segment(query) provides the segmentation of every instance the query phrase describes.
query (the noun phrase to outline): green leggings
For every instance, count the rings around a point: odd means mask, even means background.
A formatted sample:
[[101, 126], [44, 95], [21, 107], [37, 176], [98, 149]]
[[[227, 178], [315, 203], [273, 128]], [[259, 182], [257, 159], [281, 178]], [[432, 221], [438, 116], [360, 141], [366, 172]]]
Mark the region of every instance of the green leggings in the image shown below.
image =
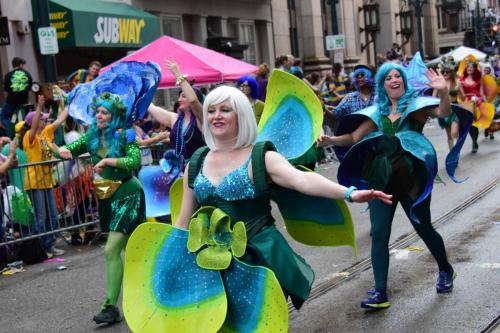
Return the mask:
[[[371, 253], [375, 282], [375, 288], [379, 290], [386, 290], [389, 264], [389, 249], [388, 249], [392, 223], [398, 201], [394, 200], [392, 205], [383, 204], [380, 200], [374, 200], [369, 203], [370, 212], [372, 243]], [[430, 205], [430, 196], [414, 209], [414, 213], [418, 218], [421, 223], [416, 223], [410, 220], [417, 233], [422, 239], [437, 262], [440, 271], [448, 271], [452, 268], [448, 261], [443, 240], [431, 224]], [[407, 216], [410, 217], [410, 209], [413, 202], [408, 196], [404, 196], [399, 200]]]
[[120, 232], [112, 231], [109, 234], [104, 250], [105, 258], [107, 283], [106, 296], [103, 306], [110, 305], [116, 306], [119, 296], [121, 288], [123, 275], [123, 261], [121, 255], [122, 251], [125, 249], [129, 236]]

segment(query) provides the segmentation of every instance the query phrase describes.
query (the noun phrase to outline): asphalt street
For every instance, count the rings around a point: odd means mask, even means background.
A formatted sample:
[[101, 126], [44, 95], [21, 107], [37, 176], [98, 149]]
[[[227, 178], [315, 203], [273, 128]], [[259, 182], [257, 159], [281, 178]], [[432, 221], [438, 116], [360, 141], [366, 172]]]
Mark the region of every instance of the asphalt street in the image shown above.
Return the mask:
[[[500, 312], [500, 252], [497, 247], [500, 236], [500, 209], [498, 205], [499, 185], [466, 209], [439, 226], [438, 230], [444, 238], [450, 260], [458, 273], [453, 294], [437, 295], [435, 291], [437, 268], [429, 252], [419, 239], [412, 248], [396, 250], [392, 255], [389, 276], [389, 293], [392, 304], [391, 308], [381, 312], [369, 313], [359, 308], [359, 301], [372, 286], [372, 270], [368, 269], [352, 276], [321, 296], [305, 303], [302, 310], [290, 312], [290, 332], [476, 332]], [[98, 311], [105, 287], [103, 250], [102, 244], [95, 246], [66, 246], [67, 253], [63, 263], [50, 263], [25, 266], [26, 271], [10, 276], [0, 276], [0, 293], [2, 301], [2, 315], [0, 319], [0, 332], [129, 332], [125, 321], [110, 327], [96, 327], [91, 318]], [[443, 169], [447, 147], [445, 133], [439, 129], [435, 120], [426, 125], [425, 132], [435, 146], [439, 162], [439, 176], [445, 183], [435, 183], [431, 209], [434, 219], [438, 218], [477, 193], [500, 174], [498, 166], [500, 159], [500, 133], [494, 141], [480, 139], [479, 153], [470, 154], [471, 142], [466, 140], [457, 174], [458, 178], [468, 178], [464, 183], [456, 184], [447, 177]], [[358, 251], [355, 257], [351, 248], [315, 248], [299, 244], [289, 238], [292, 247], [306, 259], [316, 272], [315, 287], [340, 275], [346, 276], [346, 269], [369, 257], [370, 239], [369, 220], [366, 205], [354, 204], [349, 206], [355, 223]], [[399, 208], [392, 227], [391, 243], [413, 233], [413, 227]], [[336, 178], [336, 164], [332, 163], [320, 167], [319, 172], [332, 180]], [[279, 214], [274, 210], [278, 225], [282, 226]], [[59, 265], [67, 266], [66, 270], [56, 270]]]

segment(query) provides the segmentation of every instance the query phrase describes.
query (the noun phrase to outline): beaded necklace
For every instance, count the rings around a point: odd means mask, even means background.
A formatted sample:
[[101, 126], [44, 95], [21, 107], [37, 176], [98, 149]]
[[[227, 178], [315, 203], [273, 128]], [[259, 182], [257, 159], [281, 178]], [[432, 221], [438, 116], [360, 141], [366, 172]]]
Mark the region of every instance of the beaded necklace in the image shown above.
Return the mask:
[[[183, 129], [184, 122], [184, 118], [185, 114], [181, 113], [178, 118], [177, 122], [176, 135], [175, 152], [175, 156], [178, 158], [183, 155], [183, 151], [185, 154], [185, 145], [192, 139], [194, 132], [194, 125], [196, 120], [195, 116], [191, 113], [189, 123], [185, 129]], [[187, 139], [184, 138], [187, 137]]]

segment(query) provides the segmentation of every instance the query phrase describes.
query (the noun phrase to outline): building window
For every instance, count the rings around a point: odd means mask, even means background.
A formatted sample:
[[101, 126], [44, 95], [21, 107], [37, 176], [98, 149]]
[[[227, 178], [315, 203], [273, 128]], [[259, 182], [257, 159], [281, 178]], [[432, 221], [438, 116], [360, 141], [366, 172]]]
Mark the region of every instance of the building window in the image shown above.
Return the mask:
[[240, 22], [240, 44], [248, 45], [248, 48], [243, 52], [244, 60], [245, 61], [252, 64], [257, 64], [256, 53], [257, 55], [255, 35], [255, 27], [253, 22]]
[[438, 23], [437, 21], [438, 30], [446, 30], [447, 28], [446, 19], [446, 15], [444, 11], [442, 10], [441, 6], [436, 6], [437, 19]]
[[182, 18], [181, 16], [177, 16], [163, 15], [162, 17], [161, 15], [162, 31], [163, 35], [167, 35], [178, 39], [183, 39], [183, 35]]
[[289, 30], [290, 40], [291, 54], [297, 56], [299, 55], [298, 48], [298, 43], [297, 22], [295, 0], [287, 0], [287, 5], [289, 13], [290, 26]]

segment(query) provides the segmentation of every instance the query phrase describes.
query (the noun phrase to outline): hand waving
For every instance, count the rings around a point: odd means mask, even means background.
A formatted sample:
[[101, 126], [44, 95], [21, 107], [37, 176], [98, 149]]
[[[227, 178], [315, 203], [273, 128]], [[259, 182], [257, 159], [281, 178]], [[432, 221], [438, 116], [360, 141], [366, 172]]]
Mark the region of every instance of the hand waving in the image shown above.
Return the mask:
[[426, 71], [425, 75], [430, 82], [428, 84], [430, 87], [440, 92], [447, 92], [448, 90], [448, 86], [446, 81], [442, 74], [440, 72], [436, 72], [434, 69], [430, 68]]
[[381, 191], [377, 191], [372, 189], [373, 190], [356, 190], [352, 192], [350, 197], [353, 202], [368, 202], [375, 199], [381, 200], [383, 202], [387, 204], [392, 204], [392, 197], [394, 196], [385, 193]]

